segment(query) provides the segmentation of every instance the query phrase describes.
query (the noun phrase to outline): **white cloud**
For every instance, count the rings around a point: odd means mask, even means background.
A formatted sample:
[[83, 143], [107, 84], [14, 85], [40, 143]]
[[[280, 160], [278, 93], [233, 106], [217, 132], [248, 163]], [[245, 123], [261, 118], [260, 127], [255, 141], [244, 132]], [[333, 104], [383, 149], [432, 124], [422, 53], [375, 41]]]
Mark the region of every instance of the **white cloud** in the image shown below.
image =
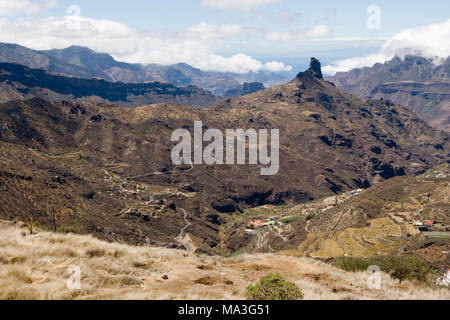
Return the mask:
[[230, 57], [225, 57], [218, 55], [210, 55], [208, 59], [202, 59], [194, 64], [199, 68], [205, 70], [210, 70], [215, 71], [222, 70], [226, 70], [230, 72], [241, 73], [255, 72], [259, 71], [264, 70], [275, 72], [280, 71], [290, 71], [293, 67], [287, 66], [281, 62], [271, 62], [264, 64], [257, 60], [249, 56], [242, 54], [237, 54]]
[[63, 48], [73, 45], [86, 46], [96, 51], [109, 53], [118, 60], [133, 63], [148, 63], [171, 64], [183, 62], [206, 71], [232, 72], [243, 73], [264, 71], [288, 71], [290, 67], [280, 62], [272, 62], [265, 64], [247, 55], [241, 53], [226, 57], [214, 53], [215, 48], [222, 38], [239, 34], [244, 29], [239, 25], [213, 25], [202, 23], [189, 29], [184, 32], [168, 34], [156, 34], [150, 31], [138, 31], [117, 22], [103, 19], [95, 19], [74, 15], [69, 15], [62, 17], [51, 17], [43, 19], [35, 18], [27, 18], [16, 20], [0, 19], [0, 42], [11, 42], [35, 49], [42, 49]]
[[393, 36], [383, 44], [379, 53], [366, 56], [342, 60], [336, 62], [323, 68], [325, 74], [332, 75], [338, 72], [345, 72], [355, 68], [370, 67], [377, 63], [383, 63], [397, 56], [403, 57], [408, 54], [420, 55], [429, 58], [446, 59], [450, 54], [450, 19], [441, 23], [437, 23], [404, 30], [398, 33]]
[[308, 30], [307, 35], [308, 37], [313, 38], [321, 38], [326, 36], [330, 34], [331, 33], [327, 26], [326, 26], [322, 24], [320, 25], [315, 26], [310, 30]]
[[265, 69], [269, 71], [275, 72], [282, 71], [290, 71], [292, 70], [292, 66], [287, 66], [283, 63], [275, 61], [272, 61], [265, 64]]
[[10, 16], [21, 15], [26, 14], [26, 15], [38, 13], [40, 11], [44, 9], [56, 6], [57, 2], [54, 0], [38, 1], [40, 2], [25, 0], [0, 0], [0, 16]]
[[283, 0], [202, 0], [201, 5], [208, 7], [224, 9], [228, 9], [247, 10], [253, 9], [260, 6], [279, 3]]
[[286, 32], [268, 32], [265, 36], [266, 40], [273, 41], [280, 41], [287, 42], [295, 40], [298, 41], [302, 40], [315, 39], [319, 39], [326, 36], [330, 34], [331, 32], [327, 26], [323, 25], [315, 25], [312, 29], [304, 31]]

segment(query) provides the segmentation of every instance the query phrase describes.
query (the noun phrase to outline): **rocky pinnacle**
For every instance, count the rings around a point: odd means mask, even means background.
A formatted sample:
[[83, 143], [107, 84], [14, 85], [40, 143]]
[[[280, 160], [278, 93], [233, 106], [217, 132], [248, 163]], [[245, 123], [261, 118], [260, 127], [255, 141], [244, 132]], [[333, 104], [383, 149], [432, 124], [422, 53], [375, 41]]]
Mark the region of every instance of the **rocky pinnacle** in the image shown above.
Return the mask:
[[323, 75], [321, 69], [321, 65], [320, 61], [313, 57], [312, 59], [311, 57], [310, 67], [309, 69], [313, 74], [315, 76], [318, 78], [322, 79], [323, 77]]
[[300, 72], [297, 76], [297, 78], [301, 78], [306, 75], [309, 75], [319, 79], [323, 79], [323, 75], [321, 69], [321, 64], [319, 60], [313, 57], [314, 58], [311, 58], [310, 66], [308, 70], [304, 72]]

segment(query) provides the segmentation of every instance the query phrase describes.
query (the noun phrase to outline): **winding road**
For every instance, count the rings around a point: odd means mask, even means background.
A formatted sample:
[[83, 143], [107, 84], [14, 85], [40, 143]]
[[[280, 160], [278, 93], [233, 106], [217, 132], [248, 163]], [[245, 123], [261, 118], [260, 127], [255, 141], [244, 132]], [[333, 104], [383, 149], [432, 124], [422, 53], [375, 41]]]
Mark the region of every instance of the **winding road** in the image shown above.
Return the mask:
[[[183, 218], [186, 225], [182, 229], [181, 228], [179, 234], [173, 239], [178, 243], [184, 247], [189, 253], [193, 253], [193, 249], [187, 244], [183, 243], [183, 237], [186, 230], [192, 225], [188, 220], [188, 213], [184, 208], [180, 208], [183, 214]], [[171, 174], [177, 172], [174, 170], [170, 171], [164, 172], [154, 172], [141, 175], [132, 177], [125, 178], [127, 181], [148, 176], [155, 176]], [[194, 169], [194, 165], [192, 163], [189, 163], [190, 167], [189, 169], [184, 171], [183, 173], [189, 172]], [[155, 196], [161, 195], [161, 194], [156, 193], [151, 195], [150, 202], [154, 202]], [[129, 212], [133, 209], [130, 208], [126, 208], [122, 210], [121, 214]], [[110, 174], [105, 168], [104, 170], [109, 178], [112, 178]]]
[[[183, 214], [183, 218], [186, 224], [180, 231], [180, 233], [174, 239], [174, 240], [185, 248], [189, 253], [193, 253], [193, 249], [188, 245], [182, 242], [183, 237], [185, 232], [191, 225], [191, 224], [188, 220], [188, 215], [187, 211], [183, 208], [180, 208]], [[139, 178], [151, 176], [157, 176], [171, 174], [176, 172], [176, 170], [170, 170], [172, 171], [160, 172], [154, 172], [141, 175], [132, 177], [127, 177], [126, 180], [133, 180]], [[182, 172], [182, 173], [186, 173], [193, 170], [194, 166], [192, 162], [190, 164], [189, 162], [190, 167], [189, 169]], [[150, 201], [153, 201], [156, 194], [152, 195]]]
[[[173, 170], [164, 172], [155, 171], [157, 172], [147, 173], [142, 175], [131, 177], [127, 177], [126, 180], [134, 180], [134, 179], [146, 177], [151, 176], [156, 176], [165, 175], [169, 174], [176, 173], [176, 170]], [[192, 162], [188, 164], [192, 167], [182, 173], [185, 173], [191, 171], [194, 169], [194, 164], [193, 166]]]
[[262, 249], [263, 247], [263, 239], [260, 228], [257, 228], [256, 233], [258, 237], [258, 242], [257, 244], [259, 249]]
[[180, 208], [183, 214], [183, 218], [186, 224], [180, 231], [180, 232], [177, 237], [174, 238], [175, 241], [181, 245], [190, 253], [194, 252], [193, 251], [192, 248], [188, 245], [182, 242], [183, 235], [184, 233], [191, 225], [191, 223], [187, 220], [188, 214], [186, 210], [182, 208]]
[[311, 222], [311, 220], [308, 220], [306, 226], [305, 227], [305, 231], [308, 233], [310, 233], [309, 228], [309, 226]]

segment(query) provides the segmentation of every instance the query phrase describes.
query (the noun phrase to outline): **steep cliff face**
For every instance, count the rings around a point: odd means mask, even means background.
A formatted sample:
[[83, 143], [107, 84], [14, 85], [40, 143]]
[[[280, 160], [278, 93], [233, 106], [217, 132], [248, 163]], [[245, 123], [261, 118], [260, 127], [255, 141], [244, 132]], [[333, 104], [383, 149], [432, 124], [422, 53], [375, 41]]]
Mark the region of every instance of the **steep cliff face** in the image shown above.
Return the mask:
[[445, 80], [435, 80], [420, 82], [406, 81], [380, 84], [371, 91], [370, 98], [379, 99], [387, 99], [403, 105], [426, 121], [434, 127], [448, 131], [450, 131], [450, 81]]

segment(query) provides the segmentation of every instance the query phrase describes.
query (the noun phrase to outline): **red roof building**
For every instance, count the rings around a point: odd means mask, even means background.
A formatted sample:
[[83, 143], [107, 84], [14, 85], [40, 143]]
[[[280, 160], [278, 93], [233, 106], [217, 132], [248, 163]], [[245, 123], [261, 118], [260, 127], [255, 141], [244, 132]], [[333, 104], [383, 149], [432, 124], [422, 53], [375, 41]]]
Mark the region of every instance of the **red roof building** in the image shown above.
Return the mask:
[[261, 220], [254, 220], [256, 221], [252, 221], [250, 224], [255, 227], [258, 228], [263, 227], [265, 226], [263, 221]]

